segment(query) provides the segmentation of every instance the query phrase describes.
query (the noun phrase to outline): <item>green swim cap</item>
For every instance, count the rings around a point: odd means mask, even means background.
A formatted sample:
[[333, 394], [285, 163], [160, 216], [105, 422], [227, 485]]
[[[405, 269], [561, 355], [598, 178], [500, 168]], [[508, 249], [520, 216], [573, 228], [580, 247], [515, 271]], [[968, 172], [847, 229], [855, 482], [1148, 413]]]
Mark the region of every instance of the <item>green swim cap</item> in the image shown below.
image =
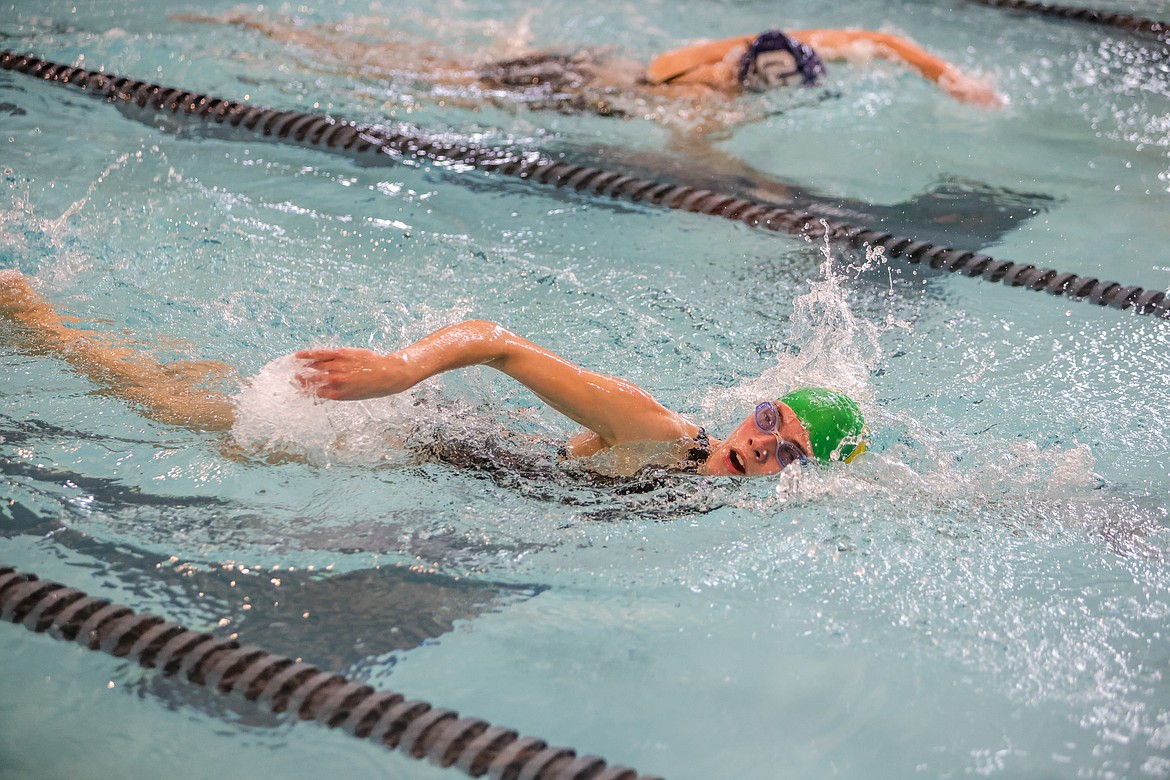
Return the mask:
[[785, 395], [779, 400], [790, 407], [801, 421], [810, 437], [814, 457], [821, 463], [831, 462], [833, 453], [837, 452], [840, 460], [847, 463], [865, 450], [864, 434], [865, 422], [859, 406], [843, 392], [827, 388], [803, 388]]

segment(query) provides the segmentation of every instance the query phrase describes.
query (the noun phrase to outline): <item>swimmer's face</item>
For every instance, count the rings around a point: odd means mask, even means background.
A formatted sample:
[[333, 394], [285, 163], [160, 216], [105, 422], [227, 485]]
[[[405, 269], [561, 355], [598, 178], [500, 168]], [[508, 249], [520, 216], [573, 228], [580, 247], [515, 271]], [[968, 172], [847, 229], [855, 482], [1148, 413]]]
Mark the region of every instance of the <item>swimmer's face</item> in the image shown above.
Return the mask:
[[751, 72], [745, 77], [744, 87], [752, 91], [765, 91], [777, 87], [797, 85], [803, 83], [803, 77], [793, 53], [783, 50], [761, 52], [757, 55]]
[[712, 452], [706, 464], [705, 473], [714, 476], [764, 476], [776, 474], [791, 463], [799, 463], [811, 457], [812, 450], [808, 434], [793, 410], [785, 404], [777, 402], [763, 402], [723, 441]]

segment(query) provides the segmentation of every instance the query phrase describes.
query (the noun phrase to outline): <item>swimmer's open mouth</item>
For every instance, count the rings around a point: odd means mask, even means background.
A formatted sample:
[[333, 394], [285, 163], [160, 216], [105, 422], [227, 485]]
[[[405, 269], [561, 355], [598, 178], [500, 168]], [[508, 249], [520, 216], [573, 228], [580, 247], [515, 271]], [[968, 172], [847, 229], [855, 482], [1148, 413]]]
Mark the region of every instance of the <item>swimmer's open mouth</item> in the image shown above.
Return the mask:
[[746, 466], [743, 462], [742, 458], [736, 450], [732, 449], [728, 451], [728, 461], [733, 470], [742, 475], [746, 475]]

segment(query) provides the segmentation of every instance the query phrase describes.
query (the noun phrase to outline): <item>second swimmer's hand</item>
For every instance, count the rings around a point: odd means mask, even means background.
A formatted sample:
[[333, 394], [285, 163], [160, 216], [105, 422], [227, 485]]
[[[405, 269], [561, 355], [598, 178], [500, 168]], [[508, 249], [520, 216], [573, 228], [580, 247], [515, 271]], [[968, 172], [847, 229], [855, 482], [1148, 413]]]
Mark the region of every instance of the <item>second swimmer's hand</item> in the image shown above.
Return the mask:
[[305, 363], [308, 370], [297, 376], [303, 386], [319, 398], [343, 401], [371, 399], [401, 392], [416, 384], [410, 377], [406, 360], [397, 354], [384, 355], [367, 349], [348, 348], [304, 349], [294, 355]]
[[986, 109], [999, 109], [1004, 107], [1006, 103], [1005, 99], [995, 88], [989, 79], [972, 77], [964, 74], [951, 67], [939, 80], [939, 86], [950, 95], [962, 102]]

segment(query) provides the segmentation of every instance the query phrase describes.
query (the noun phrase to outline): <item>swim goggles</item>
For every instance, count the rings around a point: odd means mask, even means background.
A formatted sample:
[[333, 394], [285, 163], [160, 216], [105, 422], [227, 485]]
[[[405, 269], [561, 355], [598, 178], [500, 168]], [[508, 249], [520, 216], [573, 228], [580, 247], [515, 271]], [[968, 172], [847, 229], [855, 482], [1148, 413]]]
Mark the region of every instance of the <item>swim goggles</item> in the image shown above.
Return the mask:
[[807, 455], [794, 443], [782, 438], [779, 433], [781, 417], [780, 411], [772, 401], [765, 401], [758, 404], [753, 415], [754, 424], [760, 432], [774, 434], [779, 441], [775, 455], [781, 469], [797, 461], [803, 466], [808, 464]]
[[796, 84], [813, 85], [825, 71], [824, 63], [812, 48], [778, 30], [769, 30], [754, 38], [741, 60], [737, 79], [744, 88], [753, 91], [764, 91], [771, 88]]

